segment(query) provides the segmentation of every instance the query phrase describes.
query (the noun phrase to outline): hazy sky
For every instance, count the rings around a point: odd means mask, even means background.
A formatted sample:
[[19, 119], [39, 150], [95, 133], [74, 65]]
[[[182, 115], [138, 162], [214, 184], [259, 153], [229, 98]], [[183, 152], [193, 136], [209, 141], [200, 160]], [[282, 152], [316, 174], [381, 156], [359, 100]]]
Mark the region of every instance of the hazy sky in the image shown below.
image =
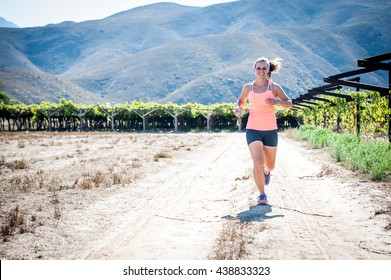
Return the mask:
[[234, 0], [180, 0], [176, 1], [130, 0], [0, 0], [0, 16], [20, 27], [44, 26], [50, 23], [60, 23], [67, 20], [78, 22], [96, 19], [101, 19], [122, 11], [130, 9], [138, 6], [142, 6], [153, 3], [164, 2], [173, 2], [184, 5], [191, 6], [208, 6], [214, 4], [227, 2], [231, 2]]

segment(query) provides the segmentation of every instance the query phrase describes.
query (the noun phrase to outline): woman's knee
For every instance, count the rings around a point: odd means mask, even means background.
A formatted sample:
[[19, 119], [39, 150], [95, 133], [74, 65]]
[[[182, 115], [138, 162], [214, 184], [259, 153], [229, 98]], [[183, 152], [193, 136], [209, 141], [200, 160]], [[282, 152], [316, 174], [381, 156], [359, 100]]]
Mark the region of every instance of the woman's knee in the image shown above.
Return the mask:
[[265, 164], [265, 166], [269, 171], [273, 171], [275, 167], [275, 164]]
[[266, 158], [265, 159], [265, 167], [269, 170], [271, 171], [274, 170], [275, 166], [275, 158], [270, 159]]
[[260, 158], [253, 160], [254, 168], [254, 169], [263, 170], [263, 169], [265, 165], [265, 161], [261, 158]]
[[277, 150], [278, 149], [274, 148], [265, 147], [264, 154], [265, 167], [269, 170], [271, 171], [274, 170], [275, 166], [276, 158], [276, 154]]

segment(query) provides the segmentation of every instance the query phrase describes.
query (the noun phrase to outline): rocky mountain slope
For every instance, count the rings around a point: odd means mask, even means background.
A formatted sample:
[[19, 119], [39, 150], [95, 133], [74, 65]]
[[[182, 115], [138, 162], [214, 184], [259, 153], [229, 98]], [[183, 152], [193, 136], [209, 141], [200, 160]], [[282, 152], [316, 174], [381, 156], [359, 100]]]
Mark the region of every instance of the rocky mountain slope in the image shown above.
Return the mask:
[[[62, 97], [77, 103], [111, 102], [122, 103], [135, 100], [178, 103], [199, 102], [204, 104], [235, 101], [243, 85], [253, 79], [252, 63], [259, 56], [284, 58], [283, 69], [272, 79], [281, 84], [291, 98], [303, 93], [309, 88], [323, 84], [323, 77], [355, 69], [357, 59], [389, 52], [391, 44], [391, 3], [379, 0], [361, 1], [346, 0], [336, 1], [284, 0], [280, 1], [266, 0], [243, 0], [205, 7], [191, 7], [168, 3], [160, 3], [141, 7], [122, 12], [101, 20], [62, 24], [35, 28], [0, 28], [0, 80], [11, 97], [26, 103], [38, 103], [42, 101], [58, 102]], [[363, 76], [362, 81], [380, 85], [388, 85], [388, 77], [381, 73], [374, 73]]]

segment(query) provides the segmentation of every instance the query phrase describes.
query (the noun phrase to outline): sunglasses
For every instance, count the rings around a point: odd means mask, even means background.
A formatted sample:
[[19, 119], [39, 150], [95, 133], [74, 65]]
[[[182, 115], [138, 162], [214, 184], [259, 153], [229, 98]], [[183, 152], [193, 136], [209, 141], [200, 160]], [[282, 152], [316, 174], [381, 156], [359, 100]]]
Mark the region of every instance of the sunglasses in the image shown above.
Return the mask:
[[255, 69], [259, 71], [260, 70], [266, 71], [268, 69], [266, 67], [260, 68], [262, 67], [258, 67]]

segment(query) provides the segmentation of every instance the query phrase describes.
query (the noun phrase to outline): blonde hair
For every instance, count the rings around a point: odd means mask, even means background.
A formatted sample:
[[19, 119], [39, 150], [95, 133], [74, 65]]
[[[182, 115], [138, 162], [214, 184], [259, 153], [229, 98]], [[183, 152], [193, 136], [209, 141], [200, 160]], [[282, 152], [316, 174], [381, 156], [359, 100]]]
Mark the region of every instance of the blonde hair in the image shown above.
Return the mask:
[[282, 68], [281, 64], [282, 58], [276, 58], [269, 60], [268, 58], [264, 57], [259, 57], [254, 63], [254, 69], [256, 68], [256, 64], [260, 62], [265, 62], [268, 66], [269, 70], [268, 77], [270, 78], [272, 73], [276, 73]]

